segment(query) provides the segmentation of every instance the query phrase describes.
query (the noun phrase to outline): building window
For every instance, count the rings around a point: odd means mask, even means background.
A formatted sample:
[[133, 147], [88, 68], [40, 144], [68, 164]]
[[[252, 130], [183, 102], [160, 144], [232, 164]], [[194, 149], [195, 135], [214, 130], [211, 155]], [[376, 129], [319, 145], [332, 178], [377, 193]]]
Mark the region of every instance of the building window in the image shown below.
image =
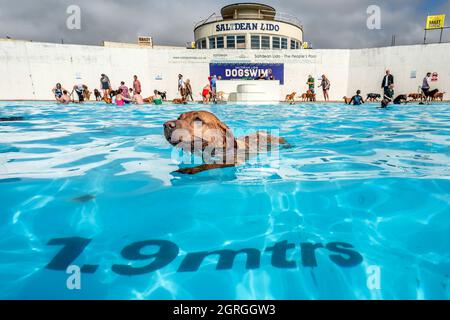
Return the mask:
[[280, 38], [278, 37], [273, 37], [272, 40], [272, 48], [275, 49], [280, 49]]
[[215, 49], [216, 47], [216, 38], [212, 37], [213, 38], [209, 38], [209, 49]]
[[288, 49], [288, 42], [287, 38], [281, 38], [281, 49]]
[[236, 47], [236, 37], [234, 36], [227, 36], [227, 48], [230, 49], [235, 49]]
[[291, 49], [300, 49], [301, 47], [301, 43], [299, 41], [292, 39], [291, 40]]
[[252, 35], [251, 38], [251, 49], [260, 49], [260, 36], [256, 36]]
[[206, 39], [202, 39], [201, 42], [201, 49], [207, 49], [207, 40]]
[[237, 47], [239, 49], [246, 49], [246, 37], [243, 35], [241, 35], [236, 37]]
[[217, 48], [220, 49], [224, 48], [224, 38], [223, 36], [221, 37], [217, 37]]
[[268, 36], [261, 36], [261, 48], [264, 49], [270, 49], [270, 37]]

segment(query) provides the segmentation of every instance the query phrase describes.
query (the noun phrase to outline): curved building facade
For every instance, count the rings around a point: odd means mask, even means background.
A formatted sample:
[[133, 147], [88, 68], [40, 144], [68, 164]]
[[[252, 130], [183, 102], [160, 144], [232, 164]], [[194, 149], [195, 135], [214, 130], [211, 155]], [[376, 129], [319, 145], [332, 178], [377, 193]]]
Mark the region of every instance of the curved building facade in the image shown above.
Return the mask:
[[226, 6], [221, 9], [221, 16], [214, 15], [206, 20], [197, 23], [194, 31], [196, 48], [201, 49], [263, 49], [267, 50], [286, 49], [301, 49], [303, 44], [303, 28], [300, 22], [297, 18], [287, 14], [278, 13], [275, 8], [267, 5], [255, 3], [238, 3]]

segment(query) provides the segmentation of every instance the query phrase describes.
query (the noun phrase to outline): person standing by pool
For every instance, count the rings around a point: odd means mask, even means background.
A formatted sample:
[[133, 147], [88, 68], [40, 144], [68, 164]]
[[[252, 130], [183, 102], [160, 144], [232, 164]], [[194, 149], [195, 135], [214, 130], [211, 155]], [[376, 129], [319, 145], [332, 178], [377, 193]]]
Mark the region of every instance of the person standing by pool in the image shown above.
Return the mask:
[[202, 92], [203, 104], [208, 104], [210, 102], [211, 94], [211, 86], [209, 84], [204, 87]]
[[141, 94], [142, 92], [141, 86], [141, 82], [138, 79], [137, 75], [134, 75], [133, 89], [135, 94], [138, 93], [136, 94]]
[[390, 86], [394, 84], [394, 77], [391, 73], [390, 70], [386, 70], [386, 74], [383, 79], [382, 82], [381, 88], [384, 90], [384, 94], [385, 96], [387, 92], [388, 94], [389, 88]]
[[79, 84], [74, 86], [72, 91], [70, 95], [73, 96], [73, 93], [76, 92], [77, 94], [79, 103], [83, 103], [84, 101], [84, 91], [86, 86], [82, 84]]
[[184, 98], [185, 100], [186, 89], [186, 85], [183, 79], [183, 75], [179, 74], [178, 79], [178, 90], [183, 100]]
[[322, 87], [324, 97], [325, 101], [329, 101], [329, 94], [328, 94], [331, 84], [329, 80], [326, 76], [327, 75], [322, 75], [322, 79], [321, 84], [319, 87]]
[[217, 84], [217, 76], [215, 75], [213, 75], [211, 79], [211, 85], [210, 89], [211, 91], [210, 96], [214, 103], [216, 103]]
[[432, 73], [430, 72], [428, 72], [423, 80], [422, 87], [421, 87], [423, 94], [424, 94], [426, 98], [430, 88], [430, 84]]
[[112, 87], [110, 81], [109, 77], [104, 74], [102, 74], [100, 80], [100, 86], [103, 91], [104, 98], [105, 97], [110, 93]]
[[309, 75], [308, 78], [307, 84], [310, 92], [313, 94], [315, 93], [315, 79], [311, 76], [313, 75]]
[[193, 96], [193, 92], [191, 84], [189, 79], [187, 79], [185, 83], [186, 89], [186, 99], [190, 98], [192, 102], [193, 100], [194, 102]]
[[357, 106], [362, 104], [365, 103], [362, 96], [361, 95], [361, 91], [359, 90], [357, 90], [356, 95], [352, 97], [349, 103], [348, 104]]
[[63, 91], [65, 90], [60, 83], [57, 83], [55, 87], [52, 91], [53, 91], [56, 101], [60, 101], [59, 100], [63, 95]]

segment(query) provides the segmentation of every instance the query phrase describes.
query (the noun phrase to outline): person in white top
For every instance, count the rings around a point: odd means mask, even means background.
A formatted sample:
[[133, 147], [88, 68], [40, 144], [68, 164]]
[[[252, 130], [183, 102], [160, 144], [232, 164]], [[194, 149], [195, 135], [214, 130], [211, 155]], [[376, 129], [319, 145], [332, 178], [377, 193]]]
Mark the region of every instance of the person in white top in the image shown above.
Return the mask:
[[183, 79], [183, 75], [179, 74], [178, 86], [178, 90], [182, 98], [185, 98], [186, 92], [186, 85]]

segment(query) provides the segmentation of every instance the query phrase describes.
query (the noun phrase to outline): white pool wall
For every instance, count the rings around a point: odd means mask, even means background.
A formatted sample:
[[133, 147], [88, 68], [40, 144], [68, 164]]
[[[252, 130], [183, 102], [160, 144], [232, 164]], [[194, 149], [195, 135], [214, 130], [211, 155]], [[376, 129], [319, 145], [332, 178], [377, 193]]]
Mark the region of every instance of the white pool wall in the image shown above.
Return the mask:
[[[328, 76], [332, 84], [330, 94], [331, 100], [341, 100], [343, 96], [350, 96], [358, 89], [365, 93], [380, 91], [381, 80], [386, 68], [391, 69], [396, 78], [396, 93], [416, 92], [426, 72], [439, 72], [439, 81], [436, 85], [441, 91], [450, 92], [450, 44], [441, 44], [406, 46], [367, 49], [311, 50], [283, 50], [273, 51], [251, 50], [227, 50], [151, 49], [129, 48], [112, 48], [99, 46], [67, 45], [6, 40], [0, 42], [0, 100], [51, 100], [53, 96], [51, 90], [56, 82], [61, 82], [66, 89], [79, 82], [78, 78], [92, 89], [100, 87], [99, 80], [101, 72], [108, 74], [114, 87], [118, 87], [122, 80], [131, 85], [133, 75], [137, 74], [143, 83], [143, 96], [150, 96], [154, 89], [167, 91], [169, 99], [177, 97], [177, 77], [179, 73], [190, 79], [194, 90], [194, 98], [200, 100], [200, 92], [207, 83], [210, 62], [284, 63], [285, 75], [285, 83], [282, 87], [280, 100], [293, 91], [299, 93], [307, 91], [306, 81], [309, 73], [317, 78], [324, 73]], [[322, 94], [318, 89], [318, 101], [322, 100]], [[412, 71], [416, 72], [416, 78], [411, 78]]]

